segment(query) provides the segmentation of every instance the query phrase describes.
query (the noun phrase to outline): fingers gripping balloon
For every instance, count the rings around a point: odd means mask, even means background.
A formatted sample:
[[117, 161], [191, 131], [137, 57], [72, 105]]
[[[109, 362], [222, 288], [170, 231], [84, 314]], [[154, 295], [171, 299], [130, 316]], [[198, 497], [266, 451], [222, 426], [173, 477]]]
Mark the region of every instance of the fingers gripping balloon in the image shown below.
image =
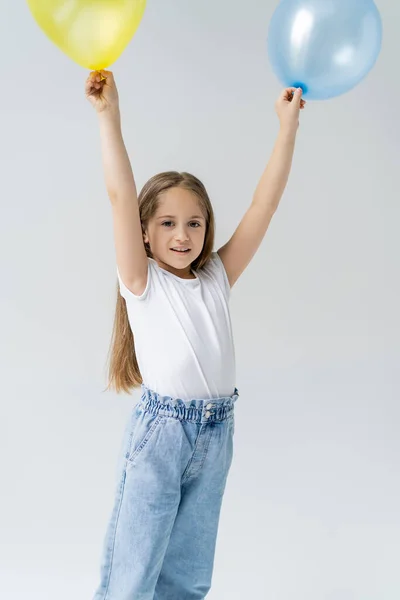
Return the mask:
[[373, 66], [380, 52], [382, 37], [382, 26], [379, 11], [372, 0], [281, 0], [271, 20], [268, 36], [268, 51], [272, 67], [279, 80], [287, 87], [302, 87], [306, 99], [325, 99], [340, 95], [350, 90], [364, 78]]
[[101, 70], [114, 63], [124, 50], [137, 30], [143, 16], [147, 0], [27, 0], [30, 9], [36, 21], [48, 37], [66, 54], [80, 65], [91, 70]]

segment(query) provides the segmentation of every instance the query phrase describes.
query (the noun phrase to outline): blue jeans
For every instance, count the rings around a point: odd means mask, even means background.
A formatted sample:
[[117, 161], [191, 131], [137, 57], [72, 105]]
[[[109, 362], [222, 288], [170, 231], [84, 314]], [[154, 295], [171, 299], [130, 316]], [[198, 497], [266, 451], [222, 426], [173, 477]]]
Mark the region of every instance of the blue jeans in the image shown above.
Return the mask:
[[115, 503], [105, 540], [101, 568], [101, 582], [93, 600], [203, 600], [210, 589], [221, 505], [233, 453], [234, 405], [238, 397], [238, 389], [231, 397], [185, 401], [160, 395], [142, 386], [142, 397], [134, 408], [126, 430], [121, 457]]

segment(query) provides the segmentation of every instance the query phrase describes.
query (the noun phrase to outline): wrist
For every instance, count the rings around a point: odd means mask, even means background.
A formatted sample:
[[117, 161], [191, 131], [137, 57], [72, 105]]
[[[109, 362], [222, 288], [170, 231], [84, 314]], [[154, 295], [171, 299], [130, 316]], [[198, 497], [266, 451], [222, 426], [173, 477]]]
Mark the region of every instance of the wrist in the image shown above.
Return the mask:
[[109, 107], [97, 112], [98, 120], [101, 122], [111, 122], [120, 123], [121, 117], [119, 108], [118, 106], [116, 107]]
[[287, 125], [281, 124], [280, 127], [279, 133], [279, 137], [280, 137], [289, 141], [295, 139], [298, 131], [298, 124], [296, 124], [296, 126], [291, 125]]

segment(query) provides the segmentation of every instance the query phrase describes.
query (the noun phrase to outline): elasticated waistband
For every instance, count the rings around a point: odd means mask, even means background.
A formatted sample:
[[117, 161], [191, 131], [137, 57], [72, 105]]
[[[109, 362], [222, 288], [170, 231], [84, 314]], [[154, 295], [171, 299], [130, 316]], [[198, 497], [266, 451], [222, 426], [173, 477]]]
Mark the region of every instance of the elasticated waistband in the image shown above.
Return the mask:
[[139, 402], [145, 410], [154, 414], [158, 414], [181, 420], [201, 423], [206, 422], [220, 422], [225, 420], [233, 414], [234, 409], [234, 405], [240, 395], [236, 387], [234, 393], [230, 396], [208, 399], [198, 399], [184, 400], [161, 395], [151, 390], [142, 384], [141, 389], [143, 393]]

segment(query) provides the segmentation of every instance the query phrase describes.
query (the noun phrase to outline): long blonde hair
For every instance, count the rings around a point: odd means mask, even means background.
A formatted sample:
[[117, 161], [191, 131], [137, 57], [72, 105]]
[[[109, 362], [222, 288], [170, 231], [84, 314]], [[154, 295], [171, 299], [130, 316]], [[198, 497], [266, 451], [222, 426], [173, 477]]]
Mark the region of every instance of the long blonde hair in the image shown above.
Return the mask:
[[[191, 268], [199, 270], [207, 263], [213, 251], [215, 230], [215, 219], [213, 209], [207, 192], [201, 181], [189, 173], [171, 171], [158, 174], [151, 178], [144, 186], [139, 195], [138, 200], [140, 217], [143, 233], [146, 229], [148, 221], [155, 214], [159, 204], [160, 194], [171, 188], [180, 187], [192, 192], [198, 197], [199, 203], [206, 220], [206, 230], [204, 243], [202, 251], [198, 258], [192, 263]], [[132, 389], [139, 387], [143, 383], [136, 356], [133, 334], [129, 323], [126, 302], [120, 293], [118, 280], [117, 283], [117, 298], [114, 322], [108, 360], [108, 384], [106, 390], [114, 390], [118, 393], [124, 392], [129, 394]], [[146, 253], [149, 258], [153, 258], [149, 245], [145, 244]]]

